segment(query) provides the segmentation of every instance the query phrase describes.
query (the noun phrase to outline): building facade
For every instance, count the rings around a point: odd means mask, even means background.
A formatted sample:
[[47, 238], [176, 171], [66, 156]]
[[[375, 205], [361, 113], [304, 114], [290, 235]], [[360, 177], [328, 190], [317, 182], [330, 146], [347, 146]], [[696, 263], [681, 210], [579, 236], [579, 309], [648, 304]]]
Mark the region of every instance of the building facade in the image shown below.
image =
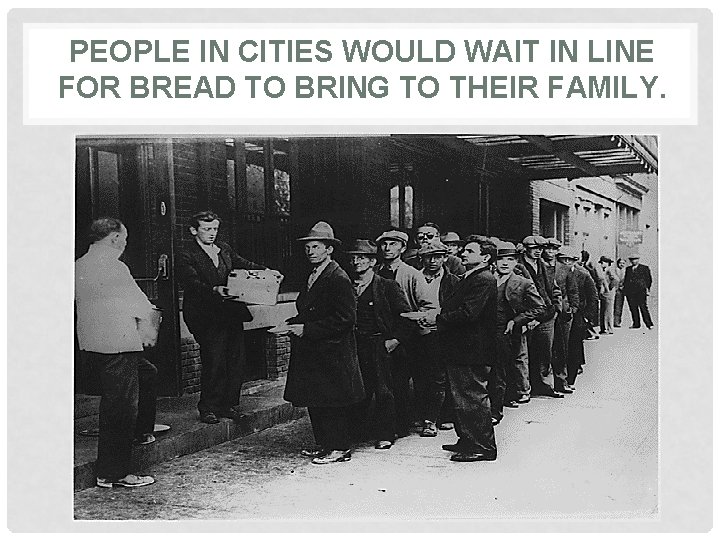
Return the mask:
[[[593, 255], [624, 256], [628, 249], [638, 250], [618, 241], [638, 238], [627, 232], [657, 230], [656, 222], [648, 226], [643, 203], [657, 178], [657, 145], [637, 138], [614, 136], [512, 136], [425, 136], [250, 138], [225, 137], [181, 138], [78, 138], [76, 145], [76, 259], [87, 250], [86, 229], [93, 219], [107, 215], [121, 218], [129, 229], [129, 243], [123, 258], [144, 291], [164, 313], [158, 345], [147, 354], [158, 368], [161, 395], [178, 395], [199, 391], [199, 349], [184, 323], [182, 313], [183, 291], [175, 279], [174, 260], [193, 238], [189, 231], [190, 217], [199, 210], [212, 209], [223, 218], [219, 238], [232, 245], [245, 257], [285, 273], [278, 306], [251, 306], [254, 318], [247, 326], [248, 380], [283, 377], [289, 355], [289, 342], [264, 331], [294, 314], [294, 300], [309, 270], [297, 241], [319, 219], [331, 223], [340, 239], [373, 238], [390, 226], [410, 230], [428, 220], [462, 235], [477, 233], [518, 241], [530, 233], [556, 237], [575, 249], [586, 249]], [[76, 354], [76, 392], [89, 392], [80, 355]], [[337, 261], [347, 264], [341, 251]]]

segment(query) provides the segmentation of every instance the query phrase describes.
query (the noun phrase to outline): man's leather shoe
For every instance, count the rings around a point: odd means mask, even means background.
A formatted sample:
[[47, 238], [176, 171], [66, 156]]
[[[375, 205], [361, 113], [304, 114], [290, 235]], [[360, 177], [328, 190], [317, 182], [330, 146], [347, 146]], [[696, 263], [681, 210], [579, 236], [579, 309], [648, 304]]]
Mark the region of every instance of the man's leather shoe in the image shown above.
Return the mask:
[[584, 371], [582, 366], [579, 366], [577, 372], [578, 375], [583, 373], [583, 371]]
[[564, 394], [556, 391], [552, 391], [554, 392], [548, 394], [549, 397], [558, 398], [564, 398]]
[[454, 452], [461, 452], [463, 449], [463, 447], [456, 443], [457, 444], [444, 444], [442, 445], [442, 449], [447, 451]]
[[494, 426], [498, 425], [501, 420], [501, 418], [494, 416], [491, 419], [492, 425]]
[[632, 329], [637, 329], [641, 328], [640, 325], [633, 325], [629, 327]]
[[521, 404], [525, 404], [530, 402], [531, 399], [529, 395], [523, 395], [517, 399], [517, 403]]
[[238, 416], [238, 414], [235, 410], [231, 409], [224, 411], [222, 411], [216, 414], [217, 417], [222, 418], [226, 418], [235, 420]]
[[312, 449], [302, 449], [300, 453], [304, 456], [314, 458], [323, 456], [327, 454], [328, 452], [327, 450], [320, 448], [316, 448]]
[[560, 387], [555, 391], [558, 392], [559, 392], [567, 394], [571, 394], [575, 391], [568, 385], [565, 386], [561, 387]]
[[333, 450], [325, 455], [314, 458], [312, 461], [313, 464], [328, 464], [332, 463], [349, 461], [351, 458], [351, 454], [349, 450]]
[[452, 422], [443, 422], [437, 427], [441, 430], [452, 430], [454, 427], [454, 423]]
[[208, 412], [200, 414], [200, 421], [204, 423], [211, 424], [215, 424], [219, 423], [219, 420], [215, 414], [215, 413], [211, 412]]
[[390, 441], [384, 440], [380, 440], [375, 444], [375, 448], [380, 450], [384, 450], [389, 449], [392, 447], [393, 443]]
[[514, 400], [513, 400], [504, 404], [505, 407], [510, 408], [518, 408], [519, 406], [518, 402]]
[[461, 462], [491, 461], [496, 460], [496, 455], [490, 455], [478, 453], [473, 453], [459, 452], [452, 455], [450, 461]]

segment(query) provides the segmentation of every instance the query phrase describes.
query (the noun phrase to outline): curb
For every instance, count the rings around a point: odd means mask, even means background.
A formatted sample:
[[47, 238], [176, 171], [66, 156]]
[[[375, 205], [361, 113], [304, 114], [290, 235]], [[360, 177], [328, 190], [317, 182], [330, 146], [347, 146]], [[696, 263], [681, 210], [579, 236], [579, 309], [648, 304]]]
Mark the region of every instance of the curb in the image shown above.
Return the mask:
[[[190, 430], [160, 438], [153, 444], [133, 448], [131, 471], [140, 471], [174, 458], [203, 450], [246, 435], [260, 431], [279, 424], [302, 418], [306, 415], [306, 409], [293, 407], [291, 403], [282, 403], [271, 407], [244, 413], [235, 421], [228, 419], [221, 419], [220, 423], [211, 425], [199, 423]], [[95, 487], [95, 460], [74, 466], [74, 491]]]

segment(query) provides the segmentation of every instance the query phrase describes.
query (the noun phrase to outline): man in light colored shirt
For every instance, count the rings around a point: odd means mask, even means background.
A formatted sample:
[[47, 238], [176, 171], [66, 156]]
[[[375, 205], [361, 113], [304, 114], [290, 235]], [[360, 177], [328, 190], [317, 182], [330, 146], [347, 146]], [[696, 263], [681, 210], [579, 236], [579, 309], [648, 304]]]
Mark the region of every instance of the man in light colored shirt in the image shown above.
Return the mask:
[[[396, 230], [389, 230], [382, 233], [376, 240], [379, 256], [383, 263], [378, 266], [376, 273], [382, 277], [395, 280], [403, 291], [409, 304], [413, 311], [425, 311], [439, 308], [438, 303], [434, 302], [428, 286], [421, 271], [401, 260], [401, 256], [406, 252], [408, 241], [408, 235], [404, 232]], [[392, 371], [398, 433], [401, 437], [409, 434], [411, 418], [410, 380], [411, 376], [410, 369], [411, 358], [415, 358], [418, 354], [418, 339], [411, 339], [400, 348], [392, 355], [393, 367]], [[418, 328], [418, 334], [423, 335], [431, 331], [427, 328]]]
[[[135, 282], [127, 266], [118, 260], [127, 245], [128, 231], [119, 219], [102, 218], [93, 222], [90, 228], [91, 245], [87, 253], [75, 262], [75, 294], [77, 309], [77, 331], [79, 346], [86, 356], [89, 364], [99, 375], [102, 394], [99, 413], [99, 431], [96, 484], [100, 487], [139, 487], [154, 483], [153, 477], [130, 474], [130, 461], [133, 438], [137, 424], [145, 424], [144, 410], [138, 411], [139, 397], [145, 386], [138, 372], [156, 374], [155, 367], [142, 357], [143, 347], [152, 343], [138, 331], [138, 321], [150, 318], [153, 306]], [[154, 417], [154, 406], [151, 411]]]
[[[417, 356], [413, 371], [413, 378], [416, 397], [416, 409], [422, 424], [421, 437], [436, 437], [438, 423], [444, 423], [452, 417], [446, 373], [446, 368], [438, 336], [436, 325], [427, 325], [428, 333], [418, 336]], [[435, 305], [441, 305], [445, 297], [449, 296], [460, 278], [448, 271], [445, 265], [449, 252], [449, 248], [436, 239], [423, 245], [419, 251], [423, 266], [422, 272]]]

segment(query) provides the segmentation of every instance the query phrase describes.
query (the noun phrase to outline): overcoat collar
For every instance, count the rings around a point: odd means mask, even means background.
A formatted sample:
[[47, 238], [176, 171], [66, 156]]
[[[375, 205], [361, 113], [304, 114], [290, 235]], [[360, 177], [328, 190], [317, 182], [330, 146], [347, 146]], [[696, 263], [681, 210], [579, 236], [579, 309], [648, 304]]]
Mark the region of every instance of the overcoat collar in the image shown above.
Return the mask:
[[298, 299], [304, 306], [312, 303], [317, 299], [320, 286], [325, 279], [339, 268], [339, 265], [332, 259], [317, 278], [310, 289], [302, 291]]

